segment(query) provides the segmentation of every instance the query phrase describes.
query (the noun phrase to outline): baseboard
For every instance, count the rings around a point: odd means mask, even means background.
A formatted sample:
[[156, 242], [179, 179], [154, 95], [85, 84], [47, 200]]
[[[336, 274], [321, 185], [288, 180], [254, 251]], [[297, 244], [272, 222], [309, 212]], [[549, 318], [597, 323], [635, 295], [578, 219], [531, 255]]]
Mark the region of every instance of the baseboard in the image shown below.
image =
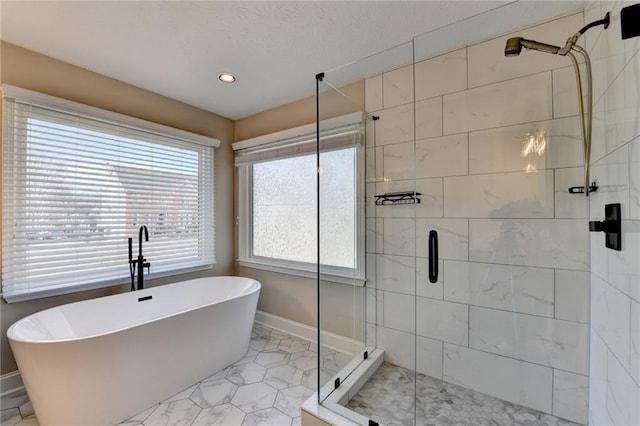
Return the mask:
[[[312, 342], [318, 344], [317, 328], [258, 310], [255, 317], [255, 321], [271, 328], [279, 330], [292, 335]], [[365, 343], [348, 337], [325, 331], [322, 331], [321, 336], [323, 346], [345, 353], [352, 355], [364, 349]]]
[[317, 343], [317, 329], [314, 327], [265, 312], [258, 310], [256, 310], [255, 321], [264, 325], [312, 342]]
[[0, 396], [3, 396], [21, 389], [24, 387], [20, 374], [18, 370], [0, 376]]

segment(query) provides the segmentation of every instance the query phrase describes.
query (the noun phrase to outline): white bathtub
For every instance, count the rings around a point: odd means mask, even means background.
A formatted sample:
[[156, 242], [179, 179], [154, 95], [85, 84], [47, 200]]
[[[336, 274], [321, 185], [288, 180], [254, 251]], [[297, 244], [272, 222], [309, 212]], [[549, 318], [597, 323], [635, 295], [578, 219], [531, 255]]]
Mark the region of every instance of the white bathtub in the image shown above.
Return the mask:
[[[212, 277], [193, 280], [69, 304], [42, 311], [20, 320], [10, 327], [7, 334], [27, 391], [40, 425], [112, 425], [125, 420], [237, 361], [247, 353], [261, 284], [255, 280], [237, 277]], [[149, 296], [148, 300], [138, 301]]]

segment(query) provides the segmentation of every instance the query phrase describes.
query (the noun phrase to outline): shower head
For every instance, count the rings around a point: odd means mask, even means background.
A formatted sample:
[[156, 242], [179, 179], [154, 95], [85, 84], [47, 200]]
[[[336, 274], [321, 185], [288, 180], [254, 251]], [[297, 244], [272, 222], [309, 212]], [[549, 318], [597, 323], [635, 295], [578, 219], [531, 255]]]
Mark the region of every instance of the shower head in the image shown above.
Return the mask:
[[515, 37], [507, 40], [504, 53], [505, 53], [505, 56], [517, 56], [520, 54], [522, 47], [529, 49], [536, 50], [547, 53], [558, 54], [560, 47], [543, 43], [538, 42], [533, 40], [529, 40], [519, 37]]
[[523, 39], [519, 37], [515, 37], [507, 40], [504, 52], [505, 56], [517, 56], [521, 53], [522, 47], [521, 40]]

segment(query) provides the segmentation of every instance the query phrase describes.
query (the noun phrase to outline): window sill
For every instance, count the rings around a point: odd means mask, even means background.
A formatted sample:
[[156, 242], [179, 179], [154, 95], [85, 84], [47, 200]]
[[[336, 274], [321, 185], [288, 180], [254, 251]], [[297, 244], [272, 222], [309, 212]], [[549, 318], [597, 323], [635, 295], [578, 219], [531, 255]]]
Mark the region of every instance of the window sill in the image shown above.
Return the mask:
[[[239, 265], [245, 267], [296, 276], [314, 279], [317, 279], [317, 270], [313, 264], [313, 267], [295, 266], [272, 262], [254, 259], [238, 259]], [[349, 285], [363, 288], [366, 284], [366, 279], [363, 277], [353, 277], [331, 273], [320, 273], [320, 280], [341, 284]]]

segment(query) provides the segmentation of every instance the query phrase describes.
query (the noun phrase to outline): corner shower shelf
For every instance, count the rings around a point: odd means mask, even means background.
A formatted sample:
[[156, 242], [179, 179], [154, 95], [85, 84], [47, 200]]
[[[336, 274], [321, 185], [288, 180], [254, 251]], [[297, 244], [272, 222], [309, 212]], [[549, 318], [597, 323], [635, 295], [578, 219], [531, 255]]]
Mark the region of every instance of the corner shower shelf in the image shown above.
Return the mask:
[[404, 192], [394, 192], [377, 195], [375, 195], [375, 205], [386, 205], [409, 204], [419, 204], [421, 199], [417, 197], [423, 194], [413, 191], [406, 191]]

